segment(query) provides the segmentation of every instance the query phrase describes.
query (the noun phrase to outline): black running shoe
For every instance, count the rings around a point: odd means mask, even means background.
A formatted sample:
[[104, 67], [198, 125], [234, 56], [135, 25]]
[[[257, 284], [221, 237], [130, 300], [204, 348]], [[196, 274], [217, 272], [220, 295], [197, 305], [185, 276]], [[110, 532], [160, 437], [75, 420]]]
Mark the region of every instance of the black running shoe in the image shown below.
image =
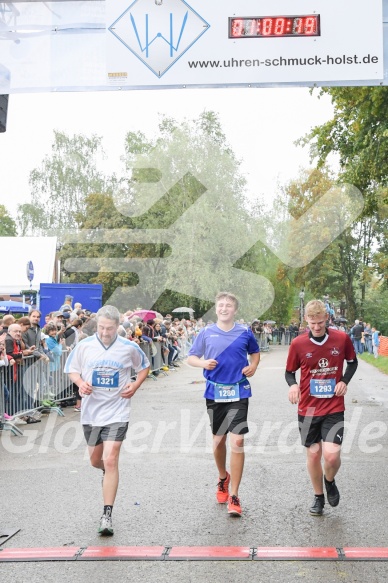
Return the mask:
[[318, 516], [322, 515], [325, 504], [324, 498], [316, 495], [314, 497], [313, 505], [311, 506], [309, 511], [311, 515]]
[[340, 499], [340, 494], [334, 479], [332, 482], [328, 482], [324, 477], [325, 486], [327, 494], [327, 499], [329, 503], [332, 507], [336, 507], [339, 503]]

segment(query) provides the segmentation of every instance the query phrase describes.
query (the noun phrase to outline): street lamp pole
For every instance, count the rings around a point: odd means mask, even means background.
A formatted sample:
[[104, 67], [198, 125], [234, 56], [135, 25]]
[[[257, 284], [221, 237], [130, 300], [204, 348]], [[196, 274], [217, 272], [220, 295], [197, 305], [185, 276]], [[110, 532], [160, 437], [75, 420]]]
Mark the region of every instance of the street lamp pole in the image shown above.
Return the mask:
[[305, 293], [303, 288], [299, 294], [300, 304], [299, 313], [300, 311], [299, 317], [300, 315], [300, 326], [302, 326], [304, 319], [304, 301]]

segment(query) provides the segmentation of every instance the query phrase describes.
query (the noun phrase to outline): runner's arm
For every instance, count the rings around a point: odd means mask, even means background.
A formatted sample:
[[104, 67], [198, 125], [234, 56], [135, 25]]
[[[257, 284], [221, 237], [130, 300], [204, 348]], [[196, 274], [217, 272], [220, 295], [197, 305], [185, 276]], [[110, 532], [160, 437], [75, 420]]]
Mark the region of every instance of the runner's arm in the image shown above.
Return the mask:
[[147, 377], [150, 369], [149, 366], [138, 372], [135, 380], [127, 384], [124, 389], [121, 393], [121, 397], [128, 399], [132, 397]]
[[345, 383], [347, 386], [350, 381], [354, 375], [356, 371], [358, 366], [358, 362], [357, 358], [354, 359], [350, 361], [347, 361], [347, 366], [344, 374], [341, 378], [340, 381]]
[[202, 368], [209, 370], [213, 370], [217, 365], [218, 363], [216, 360], [212, 359], [205, 360], [195, 355], [190, 355], [188, 358], [188, 363], [190, 366]]
[[243, 368], [242, 370], [242, 374], [248, 378], [253, 376], [255, 373], [259, 364], [260, 360], [260, 352], [256, 352], [258, 353], [253, 353], [249, 355], [249, 359], [250, 361], [249, 365]]
[[300, 388], [296, 381], [296, 374], [295, 372], [286, 370], [285, 377], [286, 381], [290, 388], [289, 389], [288, 397], [290, 402], [293, 404], [297, 404], [299, 402], [300, 398]]
[[75, 372], [71, 372], [73, 373], [69, 373], [69, 377], [72, 382], [79, 388], [80, 395], [83, 396], [88, 395], [92, 393], [92, 387], [88, 382], [83, 379], [82, 378], [80, 374]]

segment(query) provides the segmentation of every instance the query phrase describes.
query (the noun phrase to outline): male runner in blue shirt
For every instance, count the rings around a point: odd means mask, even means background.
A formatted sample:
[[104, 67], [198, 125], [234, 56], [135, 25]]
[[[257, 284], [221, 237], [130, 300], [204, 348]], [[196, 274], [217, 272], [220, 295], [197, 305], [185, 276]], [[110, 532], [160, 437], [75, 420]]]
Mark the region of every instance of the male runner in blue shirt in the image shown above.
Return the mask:
[[[213, 435], [213, 452], [219, 475], [216, 495], [218, 503], [228, 503], [228, 514], [241, 516], [242, 512], [238, 491], [242, 476], [244, 463], [244, 434], [249, 431], [247, 422], [248, 402], [252, 394], [248, 378], [255, 374], [260, 359], [259, 346], [251, 330], [244, 326], [235, 323], [235, 316], [238, 309], [238, 299], [230, 292], [220, 292], [216, 298], [216, 306], [217, 322], [201, 330], [189, 352], [188, 364], [203, 368], [206, 381], [205, 397]], [[226, 470], [226, 437], [230, 432], [230, 475]], [[248, 363], [247, 355], [251, 355]]]

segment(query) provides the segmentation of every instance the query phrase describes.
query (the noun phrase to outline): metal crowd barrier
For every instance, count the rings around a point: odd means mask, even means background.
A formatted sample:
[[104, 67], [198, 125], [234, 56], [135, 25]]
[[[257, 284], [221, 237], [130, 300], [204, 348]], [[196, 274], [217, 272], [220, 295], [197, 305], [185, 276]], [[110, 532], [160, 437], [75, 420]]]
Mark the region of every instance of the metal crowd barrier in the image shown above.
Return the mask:
[[0, 419], [3, 425], [3, 429], [10, 430], [19, 436], [23, 432], [14, 424], [18, 419], [38, 417], [43, 410], [52, 410], [63, 416], [63, 412], [58, 404], [62, 401], [73, 397], [71, 384], [61, 370], [62, 366], [68, 354], [64, 354], [58, 363], [47, 363], [33, 356], [25, 357], [17, 364], [1, 367], [1, 378], [0, 411], [1, 415]]
[[268, 334], [267, 334], [263, 332], [261, 333], [254, 333], [254, 335], [259, 345], [260, 351], [263, 352], [269, 351], [269, 347]]
[[274, 345], [289, 345], [293, 337], [295, 337], [295, 334], [290, 332], [287, 328], [286, 330], [282, 331], [283, 330], [273, 330], [272, 333], [272, 338], [271, 343]]
[[[149, 377], [153, 379], [153, 380], [157, 380], [157, 376], [160, 374], [168, 376], [166, 372], [162, 369], [167, 361], [167, 356], [164, 362], [163, 357], [162, 351], [164, 346], [164, 342], [154, 341], [153, 340], [152, 344], [148, 342], [144, 342], [138, 345], [147, 357], [150, 363], [150, 368]], [[136, 374], [134, 370], [132, 376], [135, 378]]]
[[292, 339], [298, 336], [299, 332], [292, 332], [287, 329], [284, 332], [279, 330], [273, 330], [270, 334], [265, 332], [259, 333], [254, 333], [254, 335], [259, 344], [261, 352], [269, 351], [271, 345], [283, 345], [287, 346], [291, 343]]
[[261, 350], [264, 351], [269, 350], [269, 345], [282, 345], [286, 346], [290, 344], [293, 339], [299, 335], [299, 332], [291, 331], [287, 329], [285, 331], [273, 330], [271, 334], [266, 333], [254, 334], [259, 343]]
[[[61, 406], [76, 399], [76, 388], [70, 380], [68, 375], [63, 372], [66, 361], [70, 352], [64, 350], [60, 358], [53, 362], [47, 363], [33, 356], [24, 357], [21, 365], [18, 364], [0, 367], [0, 429], [9, 430], [16, 435], [24, 434], [15, 423], [19, 418], [39, 416], [42, 411], [56, 411], [59, 415], [64, 416]], [[150, 378], [156, 381], [159, 374], [168, 376], [164, 369], [167, 365], [168, 357], [163, 355], [164, 342], [155, 341], [151, 344], [145, 341], [139, 345], [150, 361]], [[131, 377], [135, 378], [136, 374], [133, 369]]]

